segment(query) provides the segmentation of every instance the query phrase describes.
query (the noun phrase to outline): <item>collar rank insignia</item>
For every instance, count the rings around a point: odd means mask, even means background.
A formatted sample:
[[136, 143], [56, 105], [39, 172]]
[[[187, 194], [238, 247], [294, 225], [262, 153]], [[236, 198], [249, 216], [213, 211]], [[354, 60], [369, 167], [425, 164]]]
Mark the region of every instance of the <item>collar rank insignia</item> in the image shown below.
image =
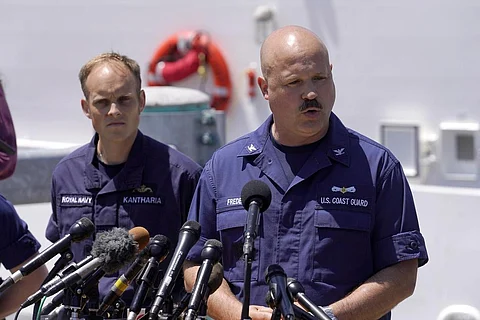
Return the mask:
[[255, 146], [252, 144], [250, 144], [247, 148], [250, 153], [251, 153], [257, 150]]
[[345, 148], [341, 148], [337, 149], [334, 149], [332, 150], [336, 156], [340, 156], [344, 154], [345, 152]]

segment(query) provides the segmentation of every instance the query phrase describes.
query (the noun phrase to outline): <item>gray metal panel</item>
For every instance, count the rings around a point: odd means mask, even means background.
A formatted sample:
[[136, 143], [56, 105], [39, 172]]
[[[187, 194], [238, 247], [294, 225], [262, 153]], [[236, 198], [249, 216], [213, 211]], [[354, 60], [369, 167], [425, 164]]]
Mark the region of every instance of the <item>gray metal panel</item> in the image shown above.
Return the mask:
[[18, 151], [18, 158], [16, 168], [14, 174], [9, 178], [0, 182], [0, 193], [8, 200], [14, 204], [21, 204], [45, 202], [50, 202], [50, 190], [52, 173], [57, 163], [64, 157], [73, 151], [75, 148], [63, 149], [24, 149], [20, 148]]
[[215, 150], [225, 143], [225, 116], [223, 111], [217, 111], [213, 109], [205, 109], [207, 110], [189, 111], [161, 112], [142, 112], [139, 129], [145, 134], [164, 143], [171, 145], [203, 166], [210, 158]]

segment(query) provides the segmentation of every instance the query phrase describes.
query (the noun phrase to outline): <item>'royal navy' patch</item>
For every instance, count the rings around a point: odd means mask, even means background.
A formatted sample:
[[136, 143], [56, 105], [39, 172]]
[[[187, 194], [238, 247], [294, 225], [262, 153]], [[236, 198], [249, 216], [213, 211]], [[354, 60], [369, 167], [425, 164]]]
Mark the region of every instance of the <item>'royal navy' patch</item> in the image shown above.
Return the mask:
[[91, 195], [71, 194], [60, 195], [60, 205], [63, 206], [81, 206], [92, 205], [92, 197]]

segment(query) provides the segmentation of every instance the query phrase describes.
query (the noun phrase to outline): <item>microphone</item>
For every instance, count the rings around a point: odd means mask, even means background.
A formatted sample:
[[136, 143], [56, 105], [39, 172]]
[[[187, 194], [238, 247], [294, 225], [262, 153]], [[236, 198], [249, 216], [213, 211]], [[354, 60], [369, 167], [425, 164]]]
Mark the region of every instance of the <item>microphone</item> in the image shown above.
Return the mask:
[[37, 269], [56, 255], [63, 252], [70, 246], [71, 242], [79, 242], [89, 237], [94, 231], [95, 227], [91, 220], [85, 217], [83, 217], [75, 222], [69, 229], [69, 233], [46, 249], [33, 259], [23, 266], [4, 281], [0, 286], [0, 294], [6, 290], [9, 287]]
[[251, 180], [243, 186], [241, 193], [241, 199], [243, 207], [248, 211], [244, 232], [244, 238], [243, 255], [251, 259], [253, 252], [254, 241], [257, 236], [260, 217], [259, 213], [263, 213], [269, 206], [271, 202], [271, 197], [272, 197], [270, 189], [267, 184], [259, 180]]
[[206, 303], [209, 294], [208, 281], [211, 275], [214, 265], [217, 264], [221, 257], [222, 257], [223, 247], [221, 242], [215, 239], [211, 239], [206, 241], [201, 253], [201, 256], [203, 260], [202, 264], [198, 270], [196, 280], [192, 291], [190, 300], [187, 309], [185, 320], [192, 320], [196, 319], [201, 303]]
[[332, 320], [321, 308], [317, 306], [305, 295], [305, 291], [303, 287], [300, 282], [292, 278], [287, 278], [287, 288], [291, 298], [296, 302], [298, 302], [304, 308], [310, 312], [317, 318], [321, 320]]
[[167, 256], [170, 246], [170, 241], [165, 235], [156, 235], [147, 246], [139, 254], [131, 266], [127, 270], [113, 285], [108, 293], [104, 298], [97, 311], [97, 315], [103, 315], [111, 305], [113, 305], [121, 296], [130, 284], [143, 268], [152, 254], [152, 250], [162, 258], [162, 260]]
[[[96, 239], [93, 243], [91, 254], [77, 264], [79, 268], [61, 278], [56, 278], [44, 285], [35, 293], [28, 298], [20, 307], [24, 308], [36, 302], [45, 296], [50, 296], [57, 293], [61, 290], [71, 286], [84, 279], [92, 272], [100, 267], [104, 270], [106, 274], [111, 274], [119, 270], [124, 264], [132, 261], [135, 256], [138, 246], [137, 242], [133, 240], [133, 236], [126, 230], [121, 228], [113, 228], [112, 230], [103, 232], [98, 234]], [[130, 232], [136, 232], [138, 228], [133, 228]]]
[[[208, 291], [207, 295], [211, 295], [213, 293], [219, 288], [222, 283], [224, 276], [224, 271], [223, 267], [220, 263], [216, 263], [213, 267], [211, 274], [208, 280]], [[190, 293], [185, 293], [181, 300], [178, 304], [176, 308], [173, 312], [171, 317], [167, 317], [170, 319], [177, 319], [184, 312], [188, 305], [192, 294]], [[126, 320], [134, 320], [130, 318]]]
[[[83, 281], [77, 285], [74, 289], [76, 295], [82, 297], [80, 306], [84, 308], [88, 302], [90, 311], [93, 307], [97, 312], [98, 308], [98, 284], [101, 278], [105, 276], [106, 272], [103, 268], [98, 268], [93, 272]], [[132, 237], [132, 239], [136, 242], [138, 247], [137, 252], [141, 250], [143, 251], [149, 242], [149, 233], [145, 228], [141, 227], [134, 227], [128, 232]]]
[[59, 307], [62, 302], [63, 302], [65, 297], [65, 293], [64, 292], [60, 292], [54, 297], [53, 297], [51, 301], [43, 307], [41, 311], [41, 315], [47, 315], [54, 311], [57, 307]]
[[149, 320], [154, 320], [158, 318], [158, 314], [163, 306], [166, 298], [170, 296], [178, 276], [182, 269], [182, 266], [187, 254], [193, 246], [198, 240], [200, 236], [201, 227], [199, 223], [193, 220], [190, 220], [185, 222], [180, 230], [179, 239], [171, 260], [157, 291], [155, 299], [150, 309], [149, 316]]
[[265, 273], [265, 279], [269, 286], [269, 293], [271, 297], [273, 305], [279, 309], [285, 320], [294, 319], [295, 317], [293, 306], [287, 291], [287, 278], [285, 273], [283, 269], [279, 264], [273, 264], [268, 266]]
[[154, 284], [154, 282], [157, 277], [159, 269], [159, 264], [165, 259], [169, 252], [170, 246], [170, 242], [168, 238], [162, 235], [156, 235], [149, 246], [150, 252], [150, 257], [141, 275], [137, 281], [140, 283], [134, 294], [129, 310], [128, 319], [135, 319], [140, 311], [148, 291]]

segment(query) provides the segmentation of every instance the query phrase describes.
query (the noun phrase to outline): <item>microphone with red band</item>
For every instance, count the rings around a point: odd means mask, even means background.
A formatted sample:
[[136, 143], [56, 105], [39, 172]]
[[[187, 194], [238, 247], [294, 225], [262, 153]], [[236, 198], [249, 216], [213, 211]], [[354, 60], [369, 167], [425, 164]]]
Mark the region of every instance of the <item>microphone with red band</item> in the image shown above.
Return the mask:
[[97, 312], [97, 315], [103, 315], [108, 309], [112, 305], [116, 302], [143, 268], [149, 259], [153, 254], [159, 255], [161, 260], [165, 259], [169, 251], [170, 245], [170, 241], [166, 236], [160, 235], [156, 235], [145, 249], [140, 252], [136, 259], [123, 275], [116, 281], [109, 292], [104, 298]]
[[56, 255], [63, 252], [69, 248], [72, 242], [79, 242], [89, 237], [94, 231], [95, 227], [91, 220], [85, 217], [83, 217], [74, 223], [69, 229], [69, 233], [46, 249], [33, 259], [23, 266], [4, 281], [0, 286], [0, 294], [9, 287], [37, 269]]
[[[23, 308], [35, 303], [45, 296], [50, 296], [66, 288], [74, 285], [88, 277], [93, 272], [98, 268], [102, 268], [106, 275], [116, 272], [126, 264], [133, 260], [141, 244], [145, 246], [147, 242], [144, 241], [146, 229], [137, 226], [129, 231], [121, 228], [117, 228], [97, 234], [96, 239], [93, 243], [91, 254], [77, 264], [79, 267], [61, 278], [55, 278], [41, 287], [38, 291], [29, 297], [21, 306]], [[138, 238], [138, 242], [134, 240]], [[68, 265], [66, 269], [71, 267]]]

